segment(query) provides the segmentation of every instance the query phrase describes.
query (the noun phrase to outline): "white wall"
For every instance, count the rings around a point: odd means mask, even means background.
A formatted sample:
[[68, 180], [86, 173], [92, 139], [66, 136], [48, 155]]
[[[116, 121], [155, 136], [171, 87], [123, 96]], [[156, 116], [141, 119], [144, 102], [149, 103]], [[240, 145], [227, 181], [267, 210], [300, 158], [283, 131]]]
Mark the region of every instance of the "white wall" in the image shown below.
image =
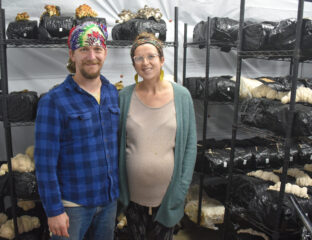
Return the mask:
[[[202, 20], [206, 20], [208, 16], [213, 17], [228, 17], [239, 20], [240, 0], [234, 0], [161, 0], [157, 1], [153, 0], [84, 0], [66, 1], [56, 0], [52, 1], [42, 0], [27, 1], [23, 0], [2, 0], [2, 6], [5, 10], [6, 16], [6, 24], [14, 20], [17, 13], [28, 11], [31, 20], [38, 20], [44, 9], [45, 4], [51, 4], [60, 6], [62, 16], [74, 16], [75, 10], [80, 4], [88, 4], [102, 17], [106, 17], [109, 33], [115, 24], [115, 20], [119, 19], [118, 15], [124, 8], [135, 12], [146, 4], [150, 7], [159, 8], [167, 25], [167, 41], [174, 41], [174, 16], [174, 7], [179, 5], [179, 56], [178, 81], [181, 82], [182, 73], [183, 37], [184, 23], [188, 23], [188, 41], [192, 41], [193, 29], [195, 24]], [[27, 89], [36, 91], [40, 93], [47, 91], [52, 86], [63, 81], [67, 73], [66, 66], [68, 52], [66, 48], [56, 49], [35, 49], [21, 48], [17, 49], [9, 48], [7, 52], [8, 60], [9, 91]], [[267, 0], [246, 0], [246, 8], [245, 19], [278, 21], [283, 19], [297, 16], [297, 1], [291, 0], [281, 0], [277, 1]], [[121, 80], [127, 85], [133, 82], [134, 71], [129, 56], [130, 48], [121, 49], [109, 48], [107, 59], [101, 73], [106, 76], [113, 84]], [[289, 63], [283, 62], [248, 60], [243, 67], [243, 75], [248, 77], [268, 75], [277, 76], [287, 75], [289, 71]], [[226, 74], [235, 75], [236, 65], [236, 52], [224, 53], [217, 50], [211, 50], [211, 67], [210, 72], [212, 76]], [[205, 76], [205, 50], [190, 48], [188, 52], [187, 69], [187, 76]], [[32, 128], [13, 128], [14, 134], [14, 154], [25, 150], [27, 146], [33, 143]], [[165, 48], [165, 73], [173, 75], [173, 48]], [[0, 128], [0, 160], [4, 158], [4, 147], [3, 128]], [[312, 3], [306, 2], [304, 16], [312, 16]], [[311, 72], [309, 65], [305, 64], [300, 72], [305, 76], [309, 76]]]

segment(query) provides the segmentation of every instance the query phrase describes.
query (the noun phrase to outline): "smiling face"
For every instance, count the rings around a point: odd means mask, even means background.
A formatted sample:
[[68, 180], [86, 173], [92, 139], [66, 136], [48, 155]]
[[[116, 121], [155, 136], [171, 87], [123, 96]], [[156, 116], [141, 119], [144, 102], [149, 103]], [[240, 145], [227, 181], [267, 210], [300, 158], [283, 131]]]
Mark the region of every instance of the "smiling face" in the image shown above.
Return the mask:
[[81, 47], [74, 51], [70, 50], [69, 54], [71, 59], [75, 64], [76, 70], [75, 76], [80, 77], [82, 77], [86, 79], [94, 79], [99, 77], [100, 75], [100, 71], [102, 67], [106, 57], [107, 53], [106, 49], [100, 46], [84, 46], [86, 47]]
[[154, 45], [146, 43], [141, 45], [136, 48], [134, 54], [134, 58], [143, 59], [143, 61], [134, 61], [134, 67], [138, 74], [139, 75], [145, 80], [159, 80], [160, 76], [161, 68], [163, 66], [164, 62], [164, 57], [159, 57], [159, 53]]

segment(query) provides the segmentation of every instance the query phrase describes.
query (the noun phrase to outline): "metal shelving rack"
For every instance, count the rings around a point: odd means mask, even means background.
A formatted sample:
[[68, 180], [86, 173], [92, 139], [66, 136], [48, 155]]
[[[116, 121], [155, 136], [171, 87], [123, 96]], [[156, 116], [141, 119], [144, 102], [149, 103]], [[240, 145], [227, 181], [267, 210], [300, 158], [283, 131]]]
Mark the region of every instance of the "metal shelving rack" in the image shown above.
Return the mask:
[[[239, 95], [241, 72], [243, 59], [252, 58], [257, 58], [266, 60], [283, 61], [290, 61], [290, 72], [292, 82], [290, 108], [288, 118], [288, 129], [284, 138], [285, 144], [284, 150], [285, 154], [285, 158], [283, 162], [283, 170], [281, 180], [281, 188], [278, 201], [278, 211], [275, 228], [272, 232], [272, 236], [273, 240], [279, 240], [279, 231], [282, 218], [282, 207], [285, 191], [285, 187], [287, 176], [288, 165], [290, 158], [290, 145], [292, 138], [291, 134], [293, 122], [297, 83], [299, 62], [311, 62], [312, 57], [312, 53], [308, 51], [301, 52], [300, 47], [302, 31], [302, 23], [304, 2], [312, 2], [312, 0], [298, 0], [297, 24], [296, 29], [296, 41], [294, 50], [270, 51], [243, 51], [243, 32], [245, 8], [245, 0], [241, 0], [238, 39], [237, 45], [210, 40], [210, 17], [207, 21], [206, 42], [187, 42], [187, 24], [184, 25], [184, 34], [183, 73], [183, 84], [185, 84], [186, 78], [186, 70], [187, 48], [190, 47], [197, 48], [203, 45], [206, 49], [206, 74], [203, 86], [204, 90], [204, 111], [203, 142], [203, 146], [206, 146], [207, 113], [209, 104], [207, 100], [208, 96], [210, 56], [210, 49], [217, 48], [224, 46], [237, 51], [237, 58], [236, 77], [234, 103], [229, 103], [234, 105], [234, 111], [232, 123], [232, 133], [230, 159], [228, 167], [228, 174], [226, 194], [225, 209], [223, 236], [223, 240], [228, 239], [227, 232], [229, 228], [230, 216], [230, 196], [232, 185], [235, 151], [235, 147], [237, 131], [243, 127], [239, 123]], [[198, 217], [197, 222], [200, 223], [200, 219], [202, 196], [204, 173], [200, 173], [200, 185], [198, 211]], [[204, 157], [205, 147], [199, 153], [199, 157]], [[250, 223], [257, 224], [252, 222], [252, 219], [249, 219]], [[264, 130], [261, 134], [265, 134]], [[251, 129], [248, 126], [248, 131]]]
[[[67, 48], [67, 39], [55, 39], [48, 41], [44, 41], [36, 39], [2, 39], [1, 43], [0, 44], [5, 45], [9, 48]], [[130, 48], [132, 45], [133, 41], [123, 40], [108, 40], [107, 43], [108, 48]], [[175, 42], [165, 42], [164, 45], [166, 47], [175, 47]]]
[[[208, 96], [209, 76], [209, 69], [210, 51], [210, 47], [206, 47], [206, 69], [205, 73], [204, 92], [204, 113], [203, 118], [204, 116], [203, 127], [203, 147], [199, 149], [198, 154], [201, 159], [203, 159], [205, 154], [206, 138], [207, 120], [208, 112], [208, 98], [205, 96]], [[197, 47], [199, 43], [187, 43], [187, 24], [184, 24], [184, 43], [183, 47], [184, 51], [183, 52], [183, 85], [185, 85], [186, 73], [187, 46]], [[197, 224], [200, 225], [201, 212], [202, 204], [202, 191], [203, 187], [204, 173], [200, 171], [199, 175], [200, 179], [200, 185], [199, 196], [198, 207]], [[207, 41], [203, 43], [206, 46], [210, 46], [210, 33], [211, 29], [210, 24], [210, 19], [208, 16], [207, 22], [207, 26], [206, 37]]]
[[275, 228], [272, 234], [273, 240], [278, 240], [280, 235], [279, 231], [282, 220], [282, 208], [285, 192], [285, 186], [287, 178], [287, 173], [290, 156], [290, 149], [292, 137], [293, 117], [294, 117], [295, 103], [297, 84], [299, 62], [304, 60], [306, 56], [304, 56], [300, 50], [300, 46], [302, 33], [302, 24], [304, 1], [312, 2], [311, 0], [298, 0], [298, 5], [295, 48], [291, 51], [243, 51], [243, 29], [245, 9], [245, 0], [241, 0], [240, 11], [240, 17], [238, 38], [237, 55], [236, 84], [235, 88], [234, 107], [232, 130], [232, 134], [231, 149], [229, 167], [229, 175], [226, 194], [225, 214], [224, 221], [225, 227], [223, 233], [223, 239], [227, 240], [227, 230], [230, 222], [229, 216], [230, 194], [232, 186], [232, 180], [234, 164], [235, 148], [235, 144], [238, 126], [238, 110], [240, 82], [243, 59], [249, 58], [276, 59], [290, 59], [290, 72], [292, 81], [291, 96], [288, 118], [288, 127], [286, 131], [285, 144], [284, 150], [285, 156], [283, 163], [283, 170], [281, 180], [281, 186], [278, 201], [278, 207]]
[[[204, 99], [203, 130], [202, 134], [203, 134], [202, 146], [198, 150], [198, 154], [199, 158], [204, 159], [205, 157], [205, 151], [207, 144], [206, 131], [207, 133], [207, 127], [208, 109], [209, 105], [223, 105], [234, 104], [231, 102], [217, 102], [208, 100], [209, 86], [210, 64], [210, 49], [220, 49], [220, 47], [225, 47], [228, 49], [236, 48], [236, 45], [234, 44], [213, 40], [210, 38], [211, 32], [211, 20], [209, 16], [207, 19], [207, 29], [205, 39], [206, 37], [206, 42], [187, 42], [187, 28], [188, 26], [185, 22], [184, 27], [183, 63], [183, 85], [185, 85], [186, 79], [186, 70], [187, 52], [187, 48], [191, 47], [192, 48], [199, 48], [199, 46], [206, 48], [205, 57], [206, 57], [205, 62], [205, 78], [203, 86], [204, 92]], [[199, 172], [199, 176], [200, 182], [199, 188], [198, 213], [197, 224], [200, 225], [200, 220], [202, 205], [202, 198], [203, 184], [205, 173], [203, 172]], [[199, 167], [202, 169], [204, 167]]]
[[[20, 240], [20, 234], [18, 233], [17, 218], [16, 213], [17, 199], [14, 189], [14, 181], [11, 162], [13, 155], [12, 137], [11, 128], [17, 126], [27, 126], [35, 124], [33, 123], [25, 122], [15, 123], [11, 123], [8, 118], [8, 101], [7, 101], [9, 92], [8, 85], [8, 78], [7, 55], [7, 48], [67, 48], [67, 39], [54, 39], [50, 41], [44, 41], [36, 39], [6, 39], [5, 18], [5, 11], [2, 7], [2, 1], [0, 0], [0, 52], [1, 74], [1, 80], [0, 96], [2, 99], [2, 105], [1, 105], [3, 116], [3, 125], [5, 134], [6, 156], [6, 160], [8, 164], [9, 174], [9, 185], [12, 209], [13, 223], [14, 223], [15, 239]], [[174, 81], [177, 82], [178, 78], [177, 72], [178, 66], [178, 45], [179, 47], [178, 38], [178, 7], [175, 7], [174, 18], [175, 23], [174, 28], [174, 42], [164, 42], [164, 47], [174, 47]], [[108, 48], [130, 48], [133, 41], [119, 40], [108, 40], [107, 44]]]

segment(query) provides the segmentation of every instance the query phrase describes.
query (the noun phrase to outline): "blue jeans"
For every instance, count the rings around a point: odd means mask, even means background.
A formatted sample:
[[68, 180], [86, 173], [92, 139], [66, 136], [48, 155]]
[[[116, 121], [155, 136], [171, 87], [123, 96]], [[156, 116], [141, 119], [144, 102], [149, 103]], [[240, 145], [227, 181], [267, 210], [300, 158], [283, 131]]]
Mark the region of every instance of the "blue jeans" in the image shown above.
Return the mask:
[[[87, 240], [114, 240], [114, 232], [116, 215], [117, 207], [117, 201], [114, 201], [104, 206], [94, 207], [65, 207], [65, 211], [69, 218], [69, 227], [68, 232], [70, 236], [69, 240], [83, 240], [85, 236]], [[68, 238], [55, 236], [52, 236], [51, 240], [68, 240]]]

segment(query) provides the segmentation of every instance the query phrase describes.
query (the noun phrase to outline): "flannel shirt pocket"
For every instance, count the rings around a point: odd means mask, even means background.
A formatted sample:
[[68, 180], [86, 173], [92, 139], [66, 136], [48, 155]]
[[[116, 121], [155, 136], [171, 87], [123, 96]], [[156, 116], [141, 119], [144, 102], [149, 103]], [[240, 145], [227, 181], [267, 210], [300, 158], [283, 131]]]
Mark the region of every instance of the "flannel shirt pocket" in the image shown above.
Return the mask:
[[92, 114], [91, 112], [87, 112], [85, 113], [73, 113], [69, 115], [68, 128], [70, 136], [71, 139], [75, 139], [88, 138], [94, 136], [94, 130], [92, 122]]

